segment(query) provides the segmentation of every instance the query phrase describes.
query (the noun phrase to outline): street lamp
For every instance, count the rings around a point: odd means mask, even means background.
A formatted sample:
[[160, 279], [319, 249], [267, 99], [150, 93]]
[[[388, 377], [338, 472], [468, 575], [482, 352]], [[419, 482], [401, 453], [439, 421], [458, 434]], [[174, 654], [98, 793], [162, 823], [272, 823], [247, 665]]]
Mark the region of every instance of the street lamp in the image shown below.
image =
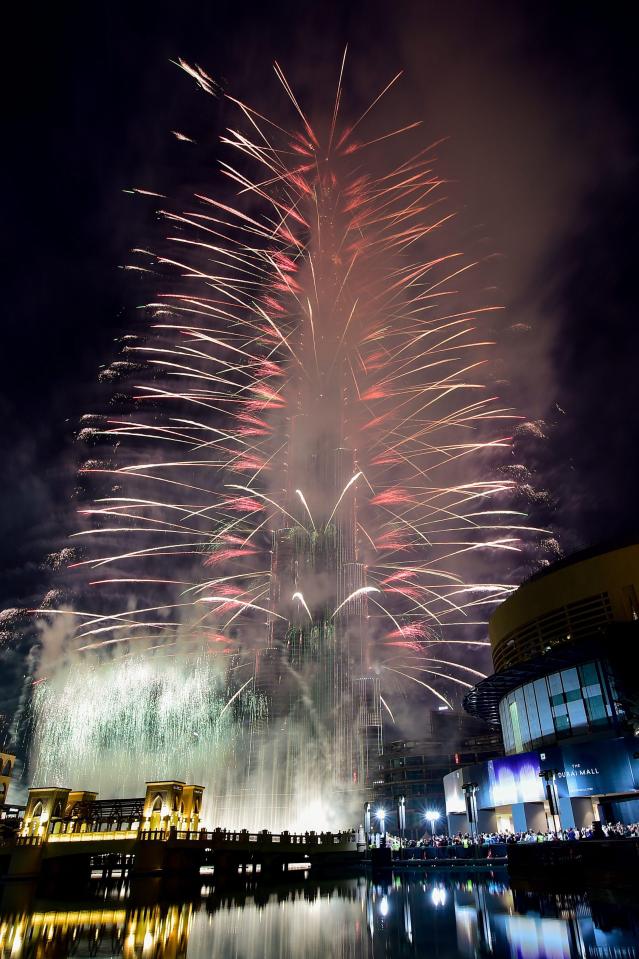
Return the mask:
[[376, 817], [380, 823], [380, 827], [382, 836], [385, 841], [385, 826], [386, 810], [383, 808], [378, 808], [376, 811]]
[[397, 814], [398, 828], [400, 843], [400, 857], [403, 856], [406, 820], [406, 801], [404, 796], [399, 796], [397, 802]]
[[547, 769], [540, 772], [540, 778], [544, 779], [546, 796], [549, 806], [550, 817], [553, 823], [553, 830], [558, 831], [561, 827], [558, 804], [557, 787], [556, 783], [559, 770], [555, 769]]
[[371, 802], [365, 802], [364, 807], [364, 827], [366, 838], [367, 843], [371, 842], [370, 841], [371, 829]]
[[477, 795], [479, 788], [479, 784], [475, 782], [463, 783], [462, 788], [465, 798], [468, 822], [473, 843], [476, 843], [477, 837]]
[[431, 810], [425, 811], [424, 817], [430, 824], [431, 835], [434, 840], [435, 834], [436, 823], [440, 817], [440, 813], [436, 810]]

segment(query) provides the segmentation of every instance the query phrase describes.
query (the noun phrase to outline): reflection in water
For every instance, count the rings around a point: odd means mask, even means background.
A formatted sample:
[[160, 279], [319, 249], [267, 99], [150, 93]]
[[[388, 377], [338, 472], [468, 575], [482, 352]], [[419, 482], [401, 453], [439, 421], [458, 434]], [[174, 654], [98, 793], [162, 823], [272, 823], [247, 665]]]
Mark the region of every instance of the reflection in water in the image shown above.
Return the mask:
[[373, 959], [410, 956], [515, 959], [639, 959], [639, 909], [636, 903], [623, 906], [582, 893], [534, 893], [514, 890], [501, 879], [462, 880], [397, 876], [376, 882], [363, 877], [318, 881], [300, 878], [280, 886], [261, 884], [211, 886], [196, 890], [188, 903], [183, 890], [177, 897], [165, 887], [144, 883], [142, 891], [151, 905], [142, 905], [141, 890], [124, 885], [93, 884], [92, 899], [63, 905], [38, 895], [26, 907], [24, 886], [6, 885], [0, 907], [0, 959], [54, 959], [121, 956], [125, 959], [258, 959], [299, 959]]
[[40, 910], [14, 917], [0, 917], [0, 957], [15, 959], [76, 956], [111, 956], [120, 955], [126, 959], [178, 959], [187, 955], [191, 917], [191, 906], [183, 905], [162, 909], [158, 906], [146, 909], [132, 910], [99, 907], [68, 909], [61, 908]]

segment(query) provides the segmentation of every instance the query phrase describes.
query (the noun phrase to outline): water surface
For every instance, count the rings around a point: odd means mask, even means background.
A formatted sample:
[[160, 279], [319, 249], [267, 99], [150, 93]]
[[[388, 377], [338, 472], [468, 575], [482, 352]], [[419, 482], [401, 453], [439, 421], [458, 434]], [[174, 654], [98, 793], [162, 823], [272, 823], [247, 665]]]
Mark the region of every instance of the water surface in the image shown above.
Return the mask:
[[193, 889], [151, 881], [114, 884], [92, 883], [91, 888], [61, 899], [59, 889], [34, 889], [18, 883], [0, 887], [0, 959], [64, 959], [68, 957], [122, 957], [126, 959], [316, 959], [377, 959], [381, 957], [493, 957], [620, 959], [639, 958], [639, 903], [631, 892], [613, 894], [610, 890], [534, 891], [511, 887], [504, 873], [486, 877], [435, 878], [404, 875], [375, 880], [362, 876], [340, 879], [312, 879], [302, 873], [277, 886], [263, 882], [199, 886]]

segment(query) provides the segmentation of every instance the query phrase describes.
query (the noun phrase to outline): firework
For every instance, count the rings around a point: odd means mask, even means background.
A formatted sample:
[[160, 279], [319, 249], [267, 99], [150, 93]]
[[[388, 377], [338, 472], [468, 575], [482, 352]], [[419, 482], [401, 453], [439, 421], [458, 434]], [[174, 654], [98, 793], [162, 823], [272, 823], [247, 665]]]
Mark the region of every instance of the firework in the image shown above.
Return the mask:
[[[222, 162], [222, 175], [238, 190], [236, 203], [200, 192], [184, 210], [159, 209], [168, 232], [158, 251], [138, 250], [131, 265], [154, 278], [145, 336], [124, 340], [123, 356], [104, 373], [128, 384], [118, 413], [86, 419], [81, 432], [92, 453], [79, 475], [98, 494], [83, 507], [69, 574], [87, 609], [41, 611], [48, 624], [61, 615], [67, 623], [64, 674], [38, 690], [35, 777], [41, 779], [64, 755], [71, 775], [114, 743], [113, 756], [134, 750], [147, 777], [194, 774], [211, 784], [219, 756], [240, 771], [228, 795], [240, 795], [253, 774], [266, 775], [271, 796], [314, 795], [320, 782], [363, 781], [381, 744], [381, 706], [392, 717], [392, 697], [411, 688], [445, 705], [483, 673], [465, 663], [470, 648], [488, 644], [476, 634], [487, 610], [509, 593], [509, 585], [484, 582], [496, 554], [518, 551], [528, 531], [524, 517], [508, 505], [516, 482], [495, 469], [509, 449], [515, 412], [502, 406], [486, 385], [491, 338], [483, 331], [500, 305], [483, 302], [471, 310], [463, 283], [476, 264], [454, 249], [436, 248], [453, 214], [446, 212], [434, 146], [411, 151], [394, 167], [382, 169], [387, 139], [409, 136], [417, 124], [366, 136], [369, 113], [399, 78], [392, 80], [353, 123], [341, 121], [341, 74], [330, 125], [314, 129], [278, 65], [275, 71], [293, 107], [294, 127], [288, 130], [230, 96], [238, 121], [221, 139], [237, 159]], [[205, 93], [218, 96], [221, 90], [200, 68], [178, 63]], [[104, 707], [93, 720], [81, 710], [101, 696]], [[262, 801], [256, 820], [263, 825], [275, 822]], [[158, 675], [153, 657], [172, 648]], [[256, 821], [238, 801], [239, 819]], [[161, 196], [138, 187], [148, 203]], [[278, 798], [278, 814], [292, 814]]]

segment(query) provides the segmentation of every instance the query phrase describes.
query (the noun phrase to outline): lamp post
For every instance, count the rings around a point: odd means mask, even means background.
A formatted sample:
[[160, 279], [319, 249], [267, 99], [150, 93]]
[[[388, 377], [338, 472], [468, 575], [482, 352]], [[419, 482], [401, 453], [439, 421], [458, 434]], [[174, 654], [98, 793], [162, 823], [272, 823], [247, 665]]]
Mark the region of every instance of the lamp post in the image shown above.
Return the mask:
[[385, 826], [386, 812], [384, 808], [379, 808], [376, 812], [376, 817], [380, 825], [380, 829], [382, 838], [382, 843], [384, 847], [386, 844], [386, 830]]
[[556, 832], [561, 829], [561, 822], [559, 814], [556, 781], [559, 770], [555, 769], [548, 769], [540, 772], [540, 777], [544, 780], [546, 796], [549, 806], [549, 810], [553, 825], [553, 830]]
[[404, 796], [399, 796], [397, 810], [398, 826], [400, 845], [400, 858], [403, 858], [404, 839], [405, 835], [406, 817], [406, 801]]
[[431, 837], [434, 841], [436, 833], [436, 824], [440, 817], [440, 813], [436, 810], [430, 809], [424, 814], [424, 818], [428, 821], [430, 825]]
[[479, 788], [479, 784], [475, 782], [470, 782], [462, 784], [462, 789], [464, 793], [466, 802], [467, 816], [470, 828], [471, 836], [474, 844], [476, 843], [477, 833], [477, 801], [476, 796]]

